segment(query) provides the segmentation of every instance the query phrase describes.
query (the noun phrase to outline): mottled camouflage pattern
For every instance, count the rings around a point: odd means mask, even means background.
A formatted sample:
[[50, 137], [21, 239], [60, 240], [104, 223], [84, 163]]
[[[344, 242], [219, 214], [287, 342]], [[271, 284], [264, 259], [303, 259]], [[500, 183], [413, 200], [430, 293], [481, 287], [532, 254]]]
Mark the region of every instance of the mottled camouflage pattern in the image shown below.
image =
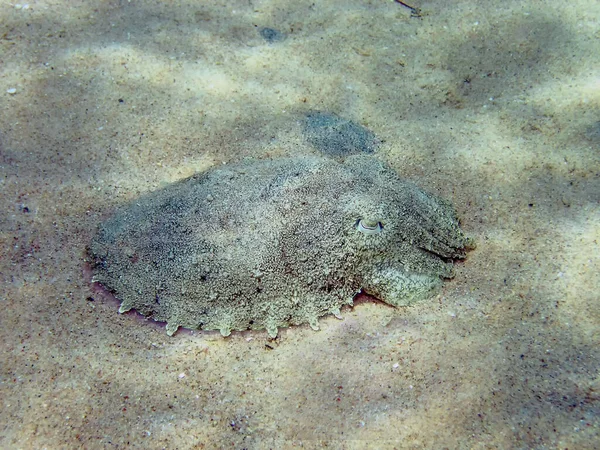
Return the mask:
[[101, 225], [89, 249], [94, 261], [94, 279], [112, 291], [121, 302], [120, 313], [133, 309], [158, 321], [167, 321], [167, 333], [173, 334], [180, 326], [193, 329], [218, 330], [226, 337], [232, 330], [265, 329], [274, 338], [279, 327], [307, 323], [317, 330], [319, 317], [329, 314], [339, 315], [342, 305], [352, 305], [354, 295], [362, 291], [397, 307], [429, 296], [444, 278], [452, 278], [452, 259], [464, 258], [468, 241], [460, 230], [455, 212], [451, 205], [400, 179], [396, 174], [373, 157], [355, 154], [341, 163], [328, 158], [308, 157], [244, 162], [220, 167], [198, 174], [138, 199]]

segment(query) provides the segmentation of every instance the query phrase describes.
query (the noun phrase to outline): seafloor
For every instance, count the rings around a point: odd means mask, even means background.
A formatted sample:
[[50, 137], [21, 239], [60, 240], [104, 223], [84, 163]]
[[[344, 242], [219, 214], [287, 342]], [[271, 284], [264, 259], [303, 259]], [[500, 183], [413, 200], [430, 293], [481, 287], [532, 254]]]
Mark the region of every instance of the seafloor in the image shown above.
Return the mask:
[[[600, 4], [597, 0], [561, 1], [414, 1], [421, 18], [392, 0], [283, 1], [98, 1], [35, 0], [27, 4], [0, 4], [1, 279], [0, 302], [0, 449], [108, 448], [313, 448], [600, 449], [600, 248]], [[309, 111], [327, 111], [369, 127], [382, 142], [377, 154], [402, 176], [454, 202], [466, 232], [479, 243], [438, 296], [415, 307], [397, 310], [369, 299], [343, 312], [344, 320], [322, 318], [320, 333], [305, 326], [281, 330], [278, 340], [268, 340], [265, 332], [243, 332], [223, 339], [218, 333], [182, 331], [168, 338], [163, 326], [131, 313], [119, 316], [117, 302], [91, 285], [85, 250], [100, 222], [121, 205], [147, 191], [215, 165], [247, 158], [269, 158], [315, 152], [303, 136], [300, 120]], [[259, 32], [265, 27], [279, 30], [283, 36]]]

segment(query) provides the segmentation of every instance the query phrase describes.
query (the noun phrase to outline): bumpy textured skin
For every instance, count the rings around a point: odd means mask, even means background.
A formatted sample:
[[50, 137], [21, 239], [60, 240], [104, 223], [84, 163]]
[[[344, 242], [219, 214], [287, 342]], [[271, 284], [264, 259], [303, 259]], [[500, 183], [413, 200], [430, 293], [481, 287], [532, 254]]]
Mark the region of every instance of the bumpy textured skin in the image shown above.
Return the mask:
[[[180, 327], [220, 331], [225, 336], [233, 330], [266, 329], [270, 336], [276, 336], [278, 327], [307, 323], [317, 330], [319, 317], [328, 314], [339, 316], [340, 306], [352, 303], [354, 296], [361, 291], [372, 295], [391, 305], [402, 306], [429, 296], [444, 278], [452, 278], [452, 259], [464, 258], [469, 241], [461, 231], [452, 205], [400, 179], [396, 174], [373, 157], [358, 155], [346, 158], [344, 164], [321, 156], [245, 162], [219, 167], [181, 181], [138, 199], [101, 225], [89, 249], [94, 261], [94, 279], [112, 291], [121, 302], [120, 313], [133, 309], [158, 321], [167, 321], [167, 333], [172, 334]], [[372, 233], [362, 233], [357, 225], [361, 221], [381, 224], [382, 229]]]

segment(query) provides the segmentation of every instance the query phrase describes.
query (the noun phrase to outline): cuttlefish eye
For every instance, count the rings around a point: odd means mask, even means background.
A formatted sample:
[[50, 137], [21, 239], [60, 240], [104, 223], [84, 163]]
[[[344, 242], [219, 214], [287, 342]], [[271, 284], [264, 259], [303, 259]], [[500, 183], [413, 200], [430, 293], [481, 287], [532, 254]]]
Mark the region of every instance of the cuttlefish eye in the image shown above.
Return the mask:
[[357, 230], [365, 234], [369, 235], [378, 234], [383, 230], [383, 226], [381, 222], [363, 219], [359, 219], [356, 223]]

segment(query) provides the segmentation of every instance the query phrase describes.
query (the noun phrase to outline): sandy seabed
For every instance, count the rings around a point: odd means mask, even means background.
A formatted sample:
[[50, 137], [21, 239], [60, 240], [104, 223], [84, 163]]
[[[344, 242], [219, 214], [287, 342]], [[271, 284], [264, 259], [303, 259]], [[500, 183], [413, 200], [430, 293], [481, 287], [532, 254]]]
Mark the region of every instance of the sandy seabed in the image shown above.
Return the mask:
[[[422, 17], [391, 0], [283, 1], [38, 1], [25, 4], [0, 4], [0, 283], [0, 449], [102, 448], [309, 448], [600, 449], [600, 204], [600, 3], [596, 1], [415, 1]], [[329, 111], [370, 128], [383, 142], [377, 154], [405, 178], [454, 202], [466, 231], [479, 243], [438, 296], [411, 308], [397, 309], [369, 300], [343, 312], [344, 320], [324, 318], [318, 333], [305, 326], [282, 330], [277, 340], [268, 340], [265, 332], [235, 333], [225, 340], [218, 333], [181, 331], [168, 338], [163, 327], [134, 313], [119, 315], [116, 301], [91, 284], [85, 250], [100, 222], [118, 207], [145, 192], [221, 163], [315, 152], [302, 136], [301, 118], [309, 111]], [[265, 27], [281, 31], [286, 39], [267, 42], [260, 32]]]

